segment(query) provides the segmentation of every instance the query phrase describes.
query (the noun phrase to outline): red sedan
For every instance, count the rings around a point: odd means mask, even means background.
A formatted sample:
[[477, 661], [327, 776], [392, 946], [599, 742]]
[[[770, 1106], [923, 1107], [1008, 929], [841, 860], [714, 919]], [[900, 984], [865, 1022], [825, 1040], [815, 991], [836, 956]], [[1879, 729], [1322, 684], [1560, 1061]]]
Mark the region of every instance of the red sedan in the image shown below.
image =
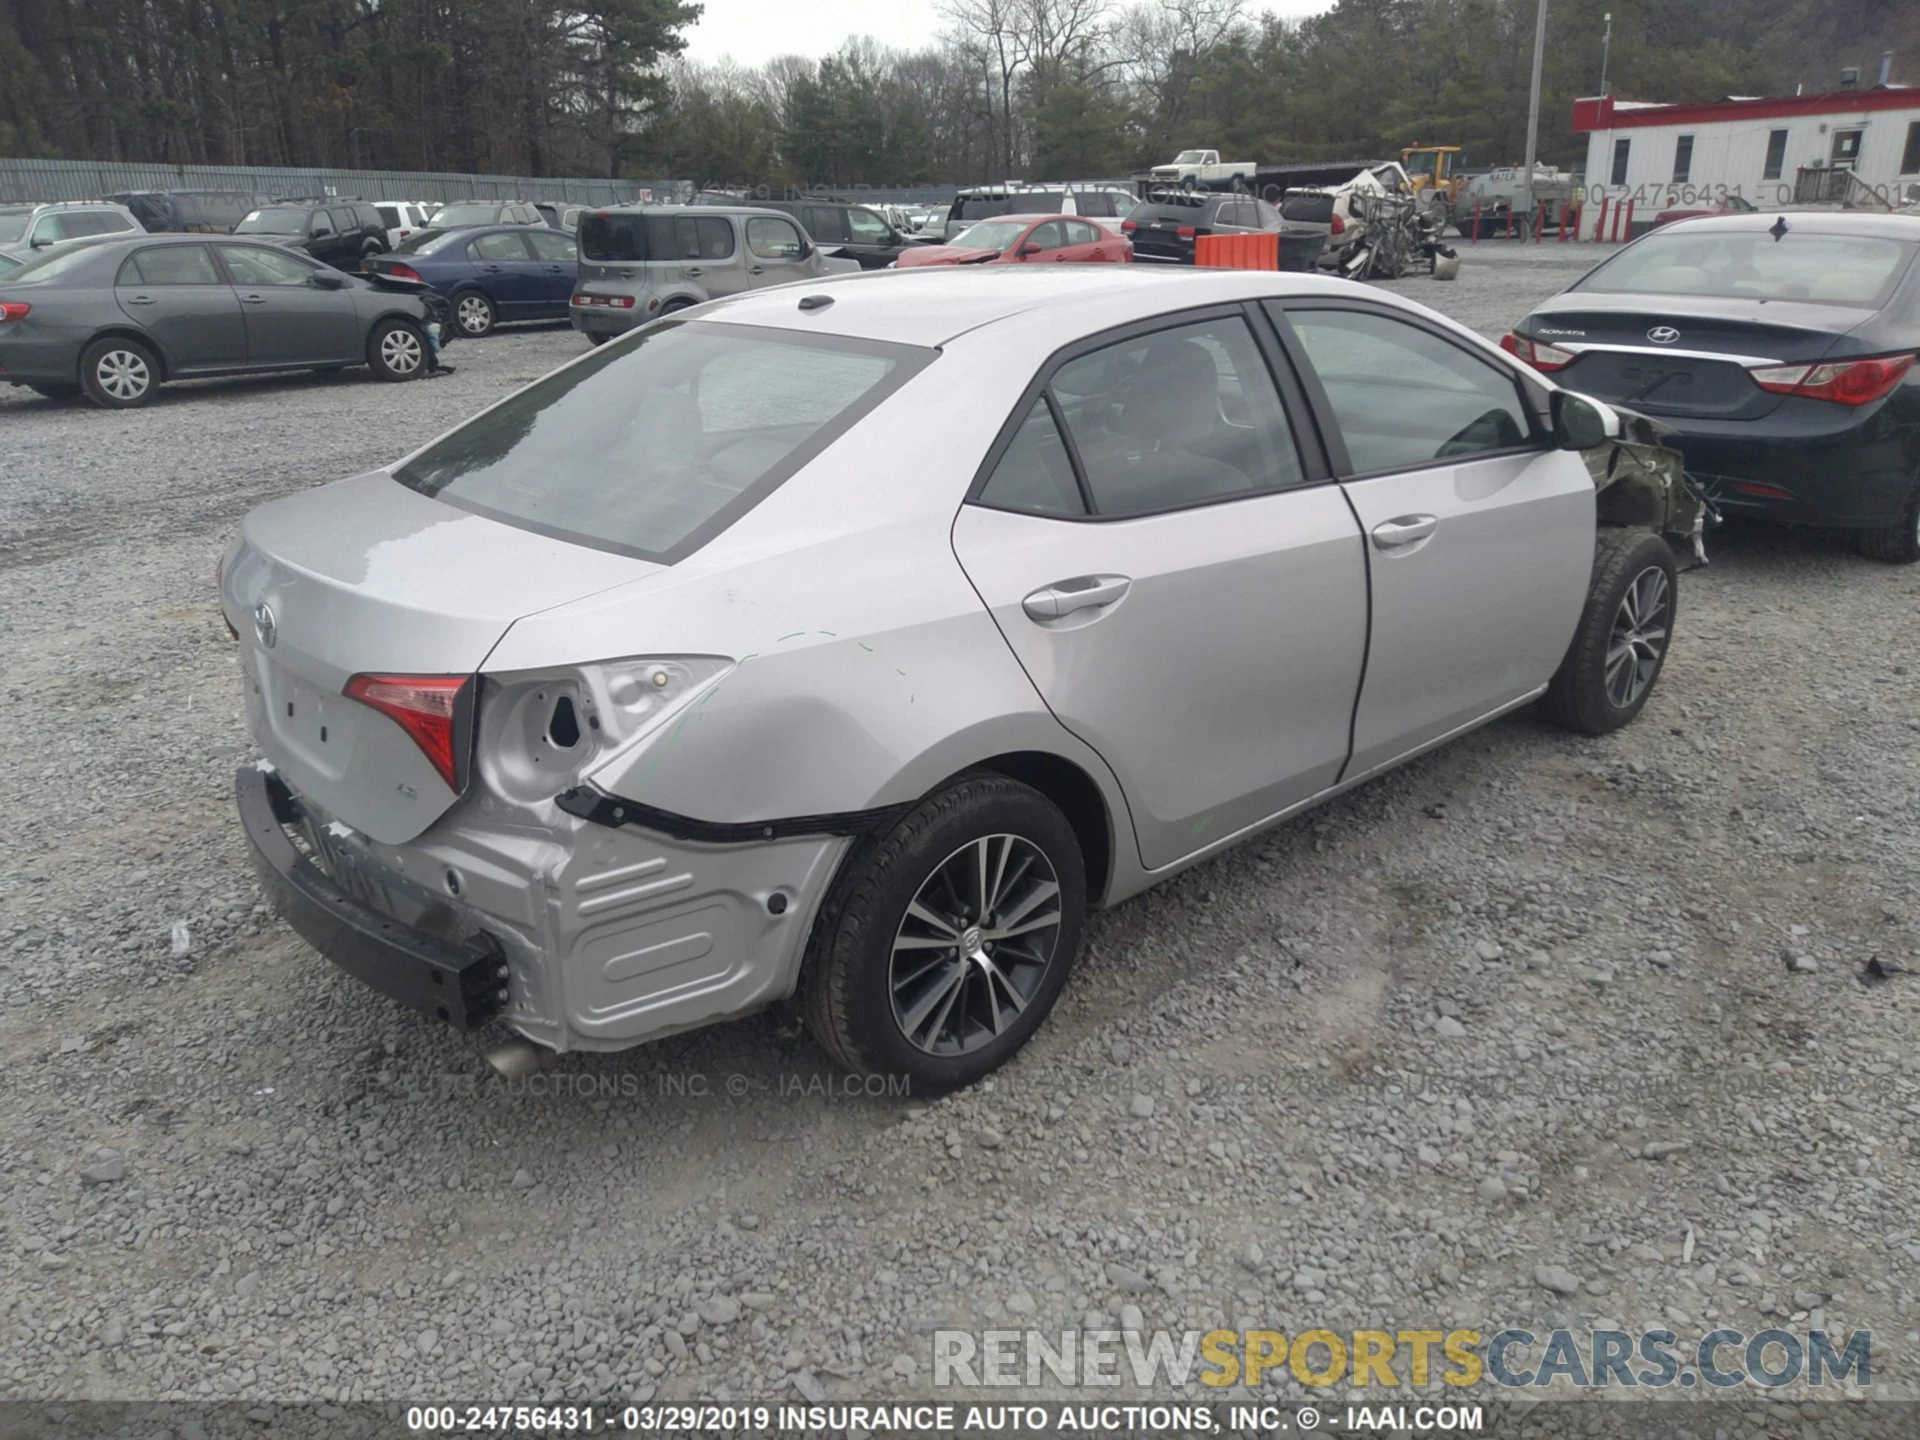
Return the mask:
[[1058, 215], [1000, 217], [979, 221], [945, 245], [908, 247], [893, 263], [893, 269], [958, 264], [1132, 262], [1133, 243], [1086, 219]]

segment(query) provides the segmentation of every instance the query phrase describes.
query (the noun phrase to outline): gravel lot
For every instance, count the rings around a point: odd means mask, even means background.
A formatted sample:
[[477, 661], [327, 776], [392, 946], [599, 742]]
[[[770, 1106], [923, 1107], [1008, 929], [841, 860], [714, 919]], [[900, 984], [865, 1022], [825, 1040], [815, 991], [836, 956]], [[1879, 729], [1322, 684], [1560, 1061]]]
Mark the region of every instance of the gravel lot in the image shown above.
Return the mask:
[[[451, 378], [391, 388], [357, 375], [194, 385], [122, 415], [0, 391], [0, 642], [7, 656], [0, 763], [0, 1398], [870, 1398], [929, 1390], [932, 1329], [994, 1325], [1532, 1328], [1871, 1328], [1875, 1394], [1916, 1397], [1914, 1294], [1920, 1290], [1920, 977], [1867, 978], [1866, 962], [1914, 967], [1919, 572], [1869, 563], [1831, 539], [1734, 530], [1711, 537], [1712, 567], [1686, 576], [1672, 663], [1640, 723], [1596, 742], [1513, 717], [1095, 919], [1082, 963], [1051, 1023], [998, 1078], [942, 1102], [839, 1094], [837, 1073], [780, 1012], [614, 1057], [574, 1057], [519, 1090], [492, 1080], [465, 1043], [345, 980], [262, 913], [231, 812], [230, 773], [246, 755], [233, 653], [212, 604], [214, 562], [239, 515], [262, 500], [380, 463], [583, 348], [564, 327], [458, 344]], [[1453, 286], [1420, 277], [1395, 287], [1495, 334], [1585, 267], [1591, 246], [1477, 246]]]

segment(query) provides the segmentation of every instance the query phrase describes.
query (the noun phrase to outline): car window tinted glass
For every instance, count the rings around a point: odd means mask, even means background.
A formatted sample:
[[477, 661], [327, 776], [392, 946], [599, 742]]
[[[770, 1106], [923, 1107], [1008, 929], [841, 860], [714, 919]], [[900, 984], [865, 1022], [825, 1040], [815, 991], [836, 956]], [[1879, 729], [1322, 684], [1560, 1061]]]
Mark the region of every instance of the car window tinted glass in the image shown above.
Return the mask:
[[845, 211], [847, 224], [852, 240], [856, 243], [879, 245], [886, 244], [890, 237], [889, 227], [883, 218], [870, 210], [854, 207]]
[[697, 256], [704, 260], [725, 260], [731, 258], [735, 252], [734, 222], [724, 217], [698, 217], [695, 221], [697, 236]]
[[1034, 214], [1044, 214], [1062, 211], [1066, 203], [1066, 194], [1062, 191], [1022, 191], [1015, 195], [1013, 213]]
[[[605, 263], [644, 262], [651, 258], [647, 217], [636, 213], [591, 214], [583, 218], [579, 231], [583, 257], [588, 261]], [[663, 225], [669, 246], [672, 242], [672, 228], [670, 222]], [[669, 249], [666, 254], [677, 257], [677, 252]]]
[[287, 253], [254, 246], [222, 246], [222, 255], [238, 286], [291, 286], [307, 284], [315, 272], [311, 266]]
[[468, 509], [594, 546], [668, 560], [718, 532], [933, 357], [935, 352], [912, 347], [728, 326], [670, 323], [650, 328], [552, 374], [446, 436], [395, 472], [400, 482]]
[[1005, 197], [967, 198], [956, 202], [955, 218], [965, 221], [969, 221], [1010, 214], [1014, 207], [1012, 201]]
[[1027, 245], [1039, 245], [1043, 251], [1058, 250], [1064, 243], [1064, 232], [1060, 222], [1048, 222], [1035, 227], [1027, 238]]
[[235, 228], [235, 233], [248, 233], [290, 235], [306, 234], [307, 218], [306, 212], [295, 209], [267, 209], [254, 211], [245, 217]]
[[398, 206], [386, 205], [377, 208], [383, 225], [388, 229], [402, 228], [406, 223], [402, 218], [401, 210]]
[[322, 238], [336, 233], [327, 211], [321, 210], [311, 213], [307, 234], [313, 238]]
[[846, 212], [838, 207], [828, 206], [809, 206], [804, 209], [803, 222], [814, 239], [822, 243], [832, 244], [847, 243], [850, 238]]
[[205, 247], [200, 245], [169, 245], [140, 250], [129, 258], [122, 267], [118, 281], [122, 285], [225, 285]]
[[481, 236], [470, 242], [469, 253], [473, 258], [487, 262], [524, 261], [529, 259], [518, 231], [502, 231]]
[[558, 233], [546, 233], [536, 230], [530, 230], [525, 237], [539, 261], [572, 263], [577, 259], [576, 242], [572, 237]]
[[799, 232], [790, 221], [771, 217], [753, 217], [748, 219], [746, 229], [748, 246], [754, 255], [768, 259], [793, 259], [800, 257], [802, 244]]
[[0, 243], [8, 243], [17, 241], [25, 235], [26, 226], [31, 217], [30, 212], [22, 212], [0, 213]]
[[1777, 240], [1768, 230], [1653, 234], [1614, 256], [1574, 286], [1574, 290], [1785, 300], [1877, 307], [1901, 270], [1911, 248], [1893, 239], [1795, 232], [1790, 219], [1788, 232]]
[[1304, 478], [1299, 456], [1278, 394], [1245, 321], [1235, 317], [1179, 327], [1119, 342], [1061, 366], [1050, 386], [1079, 453], [1097, 514], [1120, 515], [1161, 510], [1217, 498], [1296, 485]]
[[1290, 310], [1286, 314], [1327, 394], [1356, 474], [1365, 474], [1517, 447], [1528, 443], [1531, 425], [1510, 372], [1416, 326], [1386, 316], [1334, 310]]
[[1061, 437], [1044, 397], [1036, 401], [980, 494], [981, 502], [992, 507], [1048, 515], [1083, 515], [1087, 512]]
[[1074, 198], [1076, 211], [1079, 215], [1106, 218], [1114, 216], [1114, 208], [1110, 194], [1103, 191], [1087, 191], [1077, 193]]
[[1100, 243], [1106, 234], [1103, 230], [1090, 222], [1074, 220], [1066, 222], [1065, 228], [1068, 245], [1090, 245]]

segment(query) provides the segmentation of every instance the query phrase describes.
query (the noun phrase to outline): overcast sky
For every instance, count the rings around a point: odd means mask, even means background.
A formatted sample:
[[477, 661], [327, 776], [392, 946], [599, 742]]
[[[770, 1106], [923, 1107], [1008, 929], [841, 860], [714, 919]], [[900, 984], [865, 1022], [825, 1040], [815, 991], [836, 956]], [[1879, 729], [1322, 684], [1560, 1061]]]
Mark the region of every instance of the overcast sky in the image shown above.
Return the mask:
[[[870, 35], [883, 46], [900, 49], [916, 49], [930, 42], [943, 24], [933, 0], [842, 0], [824, 6], [804, 0], [705, 0], [705, 15], [688, 33], [690, 58], [710, 63], [728, 55], [745, 64], [756, 65], [785, 52], [817, 57], [835, 51], [849, 35]], [[1249, 13], [1266, 10], [1285, 16], [1300, 16], [1331, 9], [1332, 0], [1248, 0]]]

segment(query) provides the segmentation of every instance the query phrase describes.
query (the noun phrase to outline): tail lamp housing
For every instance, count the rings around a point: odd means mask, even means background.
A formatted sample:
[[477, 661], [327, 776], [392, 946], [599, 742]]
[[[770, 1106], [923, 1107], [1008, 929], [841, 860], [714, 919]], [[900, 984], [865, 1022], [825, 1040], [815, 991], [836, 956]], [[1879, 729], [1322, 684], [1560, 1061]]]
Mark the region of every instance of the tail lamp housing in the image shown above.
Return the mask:
[[1548, 373], [1564, 369], [1578, 358], [1578, 353], [1542, 342], [1534, 341], [1514, 333], [1502, 336], [1499, 343], [1502, 348], [1537, 370]]
[[474, 676], [431, 676], [361, 673], [349, 678], [343, 695], [383, 714], [406, 732], [455, 795], [465, 792], [473, 748]]
[[1917, 360], [1913, 353], [1849, 361], [1753, 367], [1747, 372], [1759, 388], [1770, 393], [1822, 400], [1850, 407], [1864, 406], [1886, 396], [1903, 381]]

